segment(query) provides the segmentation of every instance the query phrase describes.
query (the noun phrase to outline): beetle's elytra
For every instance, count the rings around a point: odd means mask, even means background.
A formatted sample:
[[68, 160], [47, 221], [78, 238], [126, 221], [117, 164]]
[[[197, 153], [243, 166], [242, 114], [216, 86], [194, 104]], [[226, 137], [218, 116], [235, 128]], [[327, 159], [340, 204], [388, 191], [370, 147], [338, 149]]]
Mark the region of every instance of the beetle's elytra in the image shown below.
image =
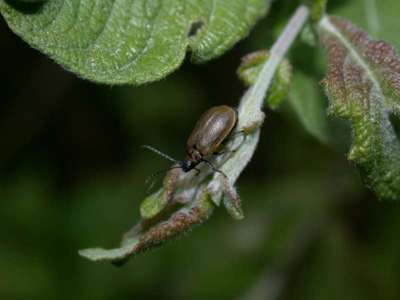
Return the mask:
[[213, 166], [213, 165], [207, 158], [212, 155], [217, 153], [223, 143], [235, 127], [237, 120], [237, 113], [235, 109], [226, 105], [220, 105], [211, 108], [201, 115], [188, 139], [186, 149], [186, 159], [179, 161], [172, 158], [158, 150], [150, 146], [143, 146], [153, 151], [167, 159], [179, 164], [177, 166], [185, 172], [189, 172], [202, 162], [207, 163], [213, 170], [224, 174]]
[[205, 161], [206, 157], [216, 153], [223, 142], [232, 131], [236, 124], [237, 120], [237, 114], [234, 109], [226, 105], [212, 107], [208, 110], [200, 117], [188, 139], [186, 148], [187, 158], [180, 163], [183, 170], [187, 172], [193, 169], [201, 162]]

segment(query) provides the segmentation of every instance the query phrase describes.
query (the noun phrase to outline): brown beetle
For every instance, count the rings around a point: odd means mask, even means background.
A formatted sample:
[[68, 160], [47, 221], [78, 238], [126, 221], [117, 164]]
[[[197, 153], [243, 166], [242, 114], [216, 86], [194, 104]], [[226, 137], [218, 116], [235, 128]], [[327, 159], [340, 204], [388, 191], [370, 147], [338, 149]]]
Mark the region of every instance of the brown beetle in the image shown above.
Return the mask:
[[[172, 158], [158, 150], [150, 146], [146, 145], [142, 146], [153, 151], [171, 161], [178, 164], [178, 166], [172, 168], [181, 168], [184, 172], [188, 172], [194, 169], [199, 170], [195, 167], [202, 162], [206, 163], [215, 171], [224, 174], [214, 167], [214, 166], [207, 158], [218, 153], [218, 151], [223, 143], [232, 131], [236, 124], [237, 120], [237, 114], [236, 110], [226, 105], [212, 107], [208, 110], [200, 117], [188, 139], [186, 150], [186, 159], [179, 161]], [[165, 170], [153, 174], [153, 176], [165, 171]]]
[[196, 124], [194, 129], [188, 139], [186, 150], [187, 156], [185, 160], [181, 161], [180, 165], [186, 173], [196, 167], [199, 163], [204, 162], [210, 164], [206, 157], [217, 153], [227, 136], [231, 133], [237, 122], [237, 112], [232, 108], [225, 105], [213, 107], [206, 111], [199, 119]]

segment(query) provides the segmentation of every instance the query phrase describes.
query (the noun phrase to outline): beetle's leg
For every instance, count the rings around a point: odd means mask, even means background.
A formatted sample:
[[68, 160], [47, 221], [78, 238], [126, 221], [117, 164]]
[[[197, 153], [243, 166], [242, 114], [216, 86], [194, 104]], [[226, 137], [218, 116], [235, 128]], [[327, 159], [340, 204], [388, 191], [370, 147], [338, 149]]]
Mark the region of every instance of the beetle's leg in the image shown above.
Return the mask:
[[239, 130], [241, 131], [237, 131], [232, 134], [233, 136], [241, 134], [246, 134], [245, 130]]
[[214, 172], [217, 172], [224, 176], [224, 178], [228, 179], [226, 178], [228, 178], [226, 174], [222, 171], [216, 168], [211, 162], [206, 159], [203, 158], [202, 161], [206, 163]]
[[198, 176], [200, 174], [201, 170], [200, 170], [196, 167], [193, 169], [196, 171], [196, 175], [194, 176]]
[[247, 135], [248, 134], [244, 131], [242, 130], [235, 133], [236, 134], [241, 134], [242, 136], [242, 142], [241, 140], [240, 144], [234, 149], [230, 151], [235, 152], [242, 146], [246, 139]]
[[218, 156], [224, 154], [231, 153], [235, 152], [232, 150], [223, 150], [225, 151], [216, 152], [211, 155]]
[[257, 120], [243, 126], [241, 129], [245, 134], [249, 134], [253, 133], [256, 129], [260, 128], [264, 121], [265, 117], [265, 116], [264, 112], [260, 111], [258, 111], [255, 116]]
[[240, 143], [235, 149], [231, 150], [225, 150], [214, 153], [213, 155], [217, 156], [220, 155], [230, 153], [234, 153], [242, 146], [246, 139], [247, 134], [245, 133], [247, 132], [243, 131], [244, 130], [236, 132], [232, 135], [235, 135], [242, 134], [242, 139]]
[[265, 116], [263, 112], [260, 112], [259, 115], [259, 120], [254, 122], [247, 126], [243, 127], [242, 128], [242, 129], [231, 134], [233, 136], [235, 136], [241, 134], [243, 138], [239, 145], [234, 149], [233, 150], [229, 150], [216, 153], [216, 155], [218, 155], [228, 153], [234, 153], [242, 146], [246, 139], [247, 135], [252, 134], [255, 130], [261, 126], [264, 120]]

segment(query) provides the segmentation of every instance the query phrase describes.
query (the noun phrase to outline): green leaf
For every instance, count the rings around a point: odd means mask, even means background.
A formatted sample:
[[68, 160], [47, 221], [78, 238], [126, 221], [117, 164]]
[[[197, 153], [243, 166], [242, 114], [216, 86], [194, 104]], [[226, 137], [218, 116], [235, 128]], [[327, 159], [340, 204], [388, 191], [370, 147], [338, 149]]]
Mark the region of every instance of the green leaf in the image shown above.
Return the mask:
[[316, 47], [318, 44], [317, 36], [311, 24], [312, 23], [307, 23], [304, 27], [300, 35], [300, 38], [303, 43], [312, 47]]
[[324, 16], [326, 8], [327, 0], [303, 0], [304, 3], [309, 7], [310, 11], [310, 17], [313, 22], [317, 22]]
[[294, 111], [303, 127], [312, 135], [322, 142], [328, 142], [328, 127], [326, 113], [325, 100], [320, 92], [320, 87], [314, 79], [299, 71], [295, 71], [292, 82], [292, 88], [290, 92], [289, 99], [290, 106]]
[[270, 1], [262, 0], [101, 0], [53, 0], [42, 3], [25, 3], [12, 0], [0, 0], [0, 11], [12, 30], [31, 45], [48, 55], [67, 69], [84, 78], [101, 83], [118, 84], [128, 83], [139, 84], [161, 79], [180, 66], [188, 49], [192, 52], [192, 59], [196, 62], [204, 62], [220, 55], [246, 35], [257, 20], [266, 14]]
[[164, 192], [165, 191], [161, 190], [157, 192], [148, 196], [141, 202], [140, 209], [140, 213], [141, 217], [145, 219], [149, 219], [154, 217], [158, 214], [166, 207], [167, 203], [166, 198], [164, 195]]
[[323, 82], [330, 101], [329, 111], [331, 115], [347, 118], [352, 124], [354, 140], [348, 157], [359, 165], [362, 171], [366, 184], [372, 188], [380, 199], [400, 200], [400, 144], [390, 120], [390, 114], [398, 115], [400, 111], [400, 62], [392, 46], [382, 41], [373, 41], [362, 31], [344, 19], [333, 17], [329, 18], [325, 17], [319, 24], [321, 41], [327, 50], [329, 60], [327, 77]]
[[[267, 94], [266, 100], [266, 104], [272, 109], [276, 109], [282, 102], [286, 97], [289, 91], [292, 74], [292, 69], [291, 65], [286, 58], [279, 66]], [[268, 51], [264, 50], [260, 50], [249, 54], [242, 58], [242, 62], [238, 69], [237, 73], [239, 77], [245, 84], [249, 86], [255, 83], [262, 68], [264, 64], [268, 59], [269, 55]]]
[[171, 202], [171, 201], [175, 187], [175, 178], [169, 174], [164, 177], [163, 188], [156, 192], [148, 196], [141, 202], [140, 209], [140, 214], [143, 219], [151, 219], [155, 217], [161, 213]]

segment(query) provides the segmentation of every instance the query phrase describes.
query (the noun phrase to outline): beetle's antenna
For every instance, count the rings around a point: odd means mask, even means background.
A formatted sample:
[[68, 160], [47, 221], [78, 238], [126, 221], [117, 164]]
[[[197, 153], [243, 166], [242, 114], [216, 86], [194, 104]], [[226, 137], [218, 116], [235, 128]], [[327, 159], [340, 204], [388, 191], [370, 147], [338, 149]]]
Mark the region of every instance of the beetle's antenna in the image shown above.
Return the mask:
[[[161, 156], [168, 160], [169, 160], [175, 163], [178, 162], [177, 160], [171, 157], [157, 149], [151, 146], [147, 145], [141, 145], [141, 147], [148, 149]], [[165, 171], [164, 169], [163, 171]]]
[[152, 174], [146, 179], [145, 183], [150, 185], [147, 190], [148, 193], [151, 189], [152, 189], [156, 182], [155, 178], [162, 174], [167, 172], [173, 169], [181, 168], [180, 166], [177, 166], [173, 167], [169, 167], [171, 168], [161, 170], [156, 172]]

